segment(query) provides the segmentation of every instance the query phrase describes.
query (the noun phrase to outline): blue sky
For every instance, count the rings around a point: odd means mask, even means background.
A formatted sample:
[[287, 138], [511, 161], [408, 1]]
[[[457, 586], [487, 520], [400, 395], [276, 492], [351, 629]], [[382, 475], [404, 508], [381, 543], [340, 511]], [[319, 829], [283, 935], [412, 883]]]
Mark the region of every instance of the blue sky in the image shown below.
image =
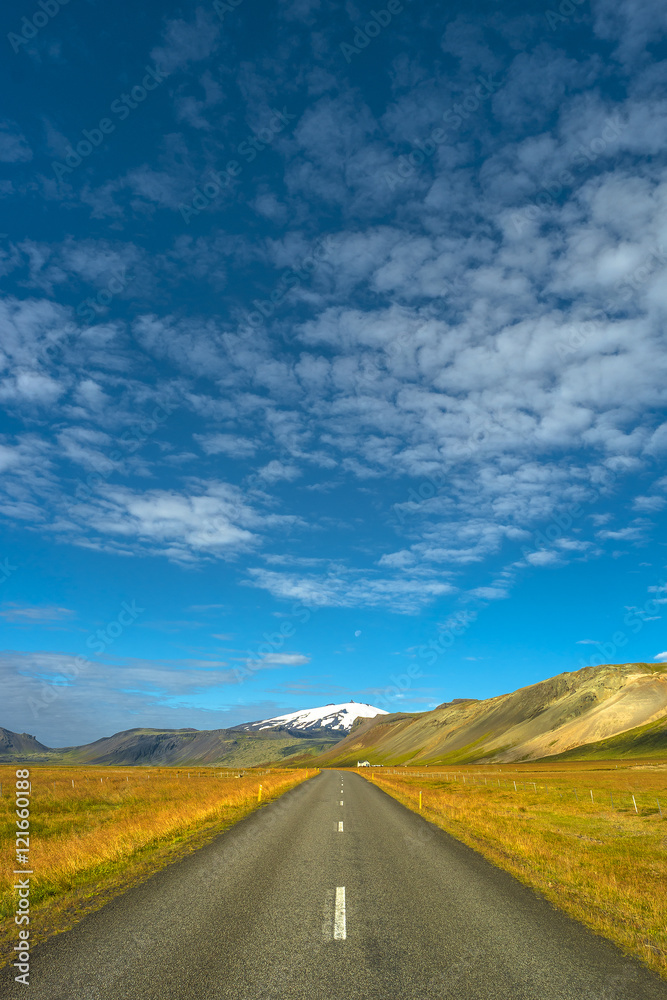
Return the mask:
[[667, 451], [665, 317], [667, 308], [666, 15], [658, 0], [564, 0], [560, 5], [399, 3], [373, 7], [306, 0], [178, 5], [23, 0], [4, 12], [1, 263], [0, 634], [4, 726], [54, 745], [80, 743], [138, 725], [215, 728], [328, 702], [363, 700], [389, 710], [425, 710], [451, 698], [492, 696], [589, 663], [665, 660]]

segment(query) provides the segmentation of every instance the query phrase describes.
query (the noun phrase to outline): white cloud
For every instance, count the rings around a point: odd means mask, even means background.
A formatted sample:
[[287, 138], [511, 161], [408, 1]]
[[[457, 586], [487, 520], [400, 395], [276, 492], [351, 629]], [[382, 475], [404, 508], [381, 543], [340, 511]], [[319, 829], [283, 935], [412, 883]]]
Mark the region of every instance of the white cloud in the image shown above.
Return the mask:
[[127, 544], [137, 545], [139, 550], [164, 555], [175, 561], [187, 563], [208, 556], [228, 557], [259, 544], [261, 532], [293, 526], [299, 520], [293, 516], [265, 513], [252, 506], [237, 487], [222, 483], [209, 483], [206, 487], [187, 493], [164, 490], [134, 492], [126, 488], [107, 486], [94, 496], [73, 505], [69, 512], [71, 520], [100, 536], [98, 545], [125, 552]]
[[492, 586], [480, 586], [469, 591], [469, 595], [488, 600], [498, 600], [507, 598], [509, 595], [508, 591], [504, 588]]
[[0, 445], [0, 471], [4, 472], [6, 470], [20, 463], [21, 459], [20, 453], [17, 449], [5, 446], [6, 445]]
[[20, 406], [26, 404], [31, 406], [48, 407], [52, 406], [65, 390], [64, 386], [54, 379], [41, 373], [26, 371], [7, 378], [0, 385], [0, 399], [7, 405], [16, 404]]
[[263, 665], [276, 667], [285, 666], [300, 666], [307, 665], [310, 661], [310, 657], [303, 654], [293, 653], [269, 653], [262, 657], [261, 661]]
[[659, 496], [637, 496], [633, 502], [634, 509], [645, 512], [657, 512], [662, 510], [667, 504], [667, 499]]
[[62, 607], [51, 605], [42, 606], [22, 605], [11, 602], [2, 606], [0, 610], [0, 617], [11, 623], [34, 625], [72, 619], [76, 614], [73, 610]]
[[624, 528], [616, 530], [606, 530], [597, 532], [597, 537], [603, 540], [626, 541], [638, 541], [642, 539], [644, 530], [644, 524], [637, 524], [635, 525], [630, 525]]
[[332, 572], [326, 576], [299, 576], [256, 568], [248, 570], [250, 584], [267, 590], [276, 597], [283, 600], [298, 601], [308, 607], [385, 607], [402, 614], [414, 614], [438, 598], [455, 592], [455, 588], [449, 583], [426, 577], [377, 578], [363, 577], [355, 579], [348, 574]]
[[576, 539], [566, 538], [562, 538], [557, 540], [556, 544], [562, 549], [573, 552], [585, 552], [591, 549], [592, 545], [591, 541], [583, 541]]
[[190, 64], [206, 59], [216, 47], [220, 31], [220, 21], [203, 8], [198, 8], [193, 21], [187, 22], [181, 19], [167, 20], [164, 27], [162, 44], [153, 49], [151, 56], [160, 71], [167, 74], [188, 69]]
[[0, 122], [0, 161], [7, 163], [19, 163], [28, 161], [32, 159], [32, 151], [25, 137], [20, 131], [15, 123], [6, 121]]
[[301, 470], [293, 464], [280, 462], [279, 460], [273, 460], [258, 471], [258, 477], [268, 483], [274, 483], [282, 480], [289, 481], [293, 481], [301, 475]]
[[203, 451], [208, 455], [224, 454], [234, 458], [244, 459], [253, 456], [256, 450], [256, 445], [250, 440], [246, 438], [227, 433], [216, 433], [207, 435], [197, 434], [193, 435], [199, 443]]
[[561, 558], [558, 553], [548, 550], [539, 550], [529, 554], [525, 558], [530, 564], [537, 567], [559, 565], [561, 562]]

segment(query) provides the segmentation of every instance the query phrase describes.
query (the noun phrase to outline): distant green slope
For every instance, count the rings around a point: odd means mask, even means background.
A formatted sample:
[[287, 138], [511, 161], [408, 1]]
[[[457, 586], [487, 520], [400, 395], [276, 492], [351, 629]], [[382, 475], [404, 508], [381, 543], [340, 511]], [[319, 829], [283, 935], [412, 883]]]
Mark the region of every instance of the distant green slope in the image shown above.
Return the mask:
[[667, 757], [667, 715], [653, 722], [597, 742], [583, 745], [560, 754], [544, 758], [550, 761], [559, 760], [587, 760], [617, 758], [646, 758]]
[[0, 763], [26, 761], [34, 764], [80, 766], [88, 765], [181, 767], [190, 766], [243, 768], [272, 764], [291, 764], [294, 758], [305, 761], [330, 749], [338, 741], [334, 738], [295, 735], [286, 731], [272, 731], [260, 734], [229, 730], [200, 731], [191, 729], [167, 730], [137, 728], [106, 737], [87, 745], [56, 749], [43, 746], [31, 737], [20, 736], [3, 729], [4, 745], [0, 747]]

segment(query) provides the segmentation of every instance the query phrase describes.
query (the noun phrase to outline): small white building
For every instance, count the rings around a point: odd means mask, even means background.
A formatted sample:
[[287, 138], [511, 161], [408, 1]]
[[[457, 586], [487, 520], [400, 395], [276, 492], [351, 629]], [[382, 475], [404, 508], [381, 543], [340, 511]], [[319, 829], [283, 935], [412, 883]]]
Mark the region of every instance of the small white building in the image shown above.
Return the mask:
[[371, 767], [370, 762], [366, 761], [358, 761], [357, 766], [358, 767]]

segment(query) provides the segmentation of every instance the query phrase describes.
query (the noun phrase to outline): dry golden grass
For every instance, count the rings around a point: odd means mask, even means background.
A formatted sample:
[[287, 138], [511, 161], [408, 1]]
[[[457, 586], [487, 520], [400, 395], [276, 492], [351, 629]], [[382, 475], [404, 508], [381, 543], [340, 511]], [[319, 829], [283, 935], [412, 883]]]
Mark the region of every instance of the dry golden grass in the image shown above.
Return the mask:
[[[418, 812], [420, 790], [422, 794], [422, 815], [538, 891], [563, 910], [667, 978], [667, 766], [664, 762], [627, 764], [600, 762], [583, 764], [569, 763], [461, 767], [456, 770], [440, 766], [424, 769], [361, 768], [357, 771], [413, 810]], [[658, 799], [665, 817], [658, 811]]]
[[[69, 926], [114, 895], [178, 857], [199, 846], [258, 807], [258, 787], [262, 784], [262, 803], [268, 802], [318, 772], [312, 769], [247, 771], [241, 776], [220, 769], [190, 770], [163, 769], [38, 767], [30, 767], [31, 790], [29, 867], [34, 873], [31, 877], [31, 931], [35, 942]], [[0, 766], [3, 795], [0, 799], [0, 845], [6, 862], [0, 873], [0, 966], [15, 942], [13, 872], [15, 853], [15, 771], [24, 765]]]

